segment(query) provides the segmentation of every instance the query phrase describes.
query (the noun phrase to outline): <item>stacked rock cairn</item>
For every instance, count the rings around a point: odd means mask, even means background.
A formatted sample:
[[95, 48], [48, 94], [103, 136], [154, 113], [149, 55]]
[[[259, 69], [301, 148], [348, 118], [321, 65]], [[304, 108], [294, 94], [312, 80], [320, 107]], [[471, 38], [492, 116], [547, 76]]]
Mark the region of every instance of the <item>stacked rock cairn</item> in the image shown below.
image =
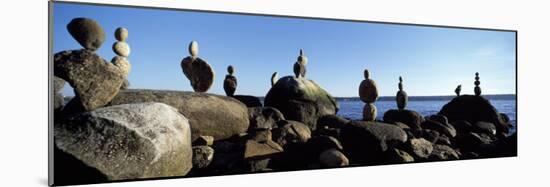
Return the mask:
[[364, 77], [365, 79], [360, 83], [359, 90], [359, 95], [361, 100], [366, 103], [363, 110], [363, 120], [368, 121], [373, 121], [376, 119], [377, 113], [377, 109], [374, 103], [378, 98], [378, 91], [376, 83], [371, 79], [369, 78], [370, 76], [369, 72], [366, 68], [364, 71]]
[[235, 92], [237, 85], [237, 80], [235, 76], [233, 75], [234, 71], [234, 70], [233, 66], [229, 65], [227, 68], [228, 73], [225, 78], [223, 87], [225, 92], [227, 96], [233, 96]]
[[279, 78], [278, 77], [278, 73], [276, 72], [274, 72], [271, 77], [271, 84], [272, 86], [275, 85]]
[[304, 54], [303, 49], [300, 49], [300, 54], [297, 59], [297, 61], [294, 65], [294, 73], [296, 77], [297, 78], [301, 77], [305, 77], [306, 71], [306, 67], [308, 60], [306, 56]]
[[215, 75], [213, 70], [209, 64], [204, 60], [198, 57], [199, 49], [197, 41], [192, 41], [189, 45], [188, 50], [190, 55], [182, 60], [181, 65], [182, 70], [184, 74], [190, 81], [191, 85], [195, 92], [207, 92], [210, 88], [213, 82]]
[[120, 67], [124, 67], [121, 69], [125, 70], [125, 73], [128, 74], [130, 69], [129, 65], [130, 67], [129, 61], [127, 57], [129, 56], [130, 52], [130, 48], [128, 44], [127, 45], [126, 40], [128, 37], [128, 31], [126, 28], [120, 27], [115, 30], [115, 37], [117, 41], [113, 44], [113, 50], [117, 55], [110, 61], [115, 65]]
[[460, 96], [461, 89], [461, 85], [458, 85], [456, 89], [455, 90], [455, 94], [458, 96], [456, 97]]
[[477, 71], [475, 75], [476, 76], [475, 79], [474, 85], [475, 84], [474, 92], [476, 96], [480, 96], [481, 94], [481, 88], [479, 87], [480, 83], [479, 78], [479, 74]]
[[403, 90], [403, 83], [402, 85], [403, 80], [401, 76], [400, 75], [398, 86], [399, 90], [396, 95], [396, 99], [397, 105], [399, 110], [401, 110], [405, 109], [406, 105], [407, 105], [408, 99], [407, 93]]

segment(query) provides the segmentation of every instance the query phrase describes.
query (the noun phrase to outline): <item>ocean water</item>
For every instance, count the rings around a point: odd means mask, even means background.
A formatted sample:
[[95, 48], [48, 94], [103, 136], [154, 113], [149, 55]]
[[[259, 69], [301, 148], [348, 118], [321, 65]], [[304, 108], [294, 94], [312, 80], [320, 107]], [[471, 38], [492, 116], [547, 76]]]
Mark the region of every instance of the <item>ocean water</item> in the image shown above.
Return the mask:
[[[407, 105], [407, 109], [413, 110], [418, 112], [424, 116], [430, 115], [437, 114], [444, 105], [450, 101], [444, 100], [424, 100], [422, 101], [409, 101]], [[337, 114], [346, 118], [357, 120], [362, 119], [362, 113], [365, 103], [358, 100], [352, 101], [339, 101], [340, 109]], [[516, 132], [516, 101], [511, 99], [509, 100], [499, 100], [490, 100], [491, 104], [501, 113], [505, 113], [510, 118], [510, 122], [513, 126], [510, 132]], [[383, 114], [388, 110], [397, 108], [396, 102], [394, 101], [383, 100], [375, 102], [375, 106], [377, 107], [377, 119], [382, 120]]]

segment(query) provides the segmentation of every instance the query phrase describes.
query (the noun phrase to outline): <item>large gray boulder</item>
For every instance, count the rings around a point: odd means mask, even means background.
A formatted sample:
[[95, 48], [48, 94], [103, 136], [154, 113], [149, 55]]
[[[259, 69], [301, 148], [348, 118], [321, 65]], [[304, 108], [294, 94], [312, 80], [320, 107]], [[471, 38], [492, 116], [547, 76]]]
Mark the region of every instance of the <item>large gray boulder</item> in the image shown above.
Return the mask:
[[[80, 114], [55, 124], [54, 129], [55, 147], [62, 153], [78, 160], [83, 164], [96, 170], [109, 180], [119, 180], [179, 176], [185, 176], [192, 167], [191, 133], [188, 120], [174, 108], [163, 103], [144, 103], [120, 105], [102, 108], [93, 111]], [[67, 171], [78, 173], [77, 166], [64, 164], [67, 162], [60, 161], [55, 164], [56, 169], [62, 168]], [[79, 176], [85, 178], [89, 176]]]
[[75, 104], [79, 110], [90, 111], [105, 105], [117, 94], [121, 87], [129, 72], [129, 65], [126, 61], [124, 64], [114, 64], [106, 61], [96, 54], [88, 50], [74, 50], [70, 51], [62, 51], [54, 55], [54, 75], [67, 81], [74, 90], [75, 97], [71, 103]]
[[302, 77], [298, 78], [291, 76], [287, 76], [278, 80], [276, 84], [272, 86], [272, 87], [267, 94], [264, 101], [265, 106], [270, 106], [276, 108], [283, 113], [285, 118], [290, 120], [299, 121], [309, 126], [313, 130], [317, 129], [316, 128], [317, 119], [322, 116], [332, 114], [336, 114], [339, 108], [337, 101], [326, 91], [314, 82], [312, 80], [308, 80]]
[[158, 102], [167, 104], [177, 109], [181, 113], [188, 118], [191, 126], [192, 136], [193, 140], [202, 135], [212, 136], [216, 140], [226, 139], [238, 134], [246, 132], [249, 126], [248, 110], [244, 104], [230, 97], [223, 96], [205, 93], [177, 91], [151, 90], [141, 90], [130, 89], [120, 91], [118, 95], [111, 101], [110, 105], [115, 105], [131, 103], [152, 102]]

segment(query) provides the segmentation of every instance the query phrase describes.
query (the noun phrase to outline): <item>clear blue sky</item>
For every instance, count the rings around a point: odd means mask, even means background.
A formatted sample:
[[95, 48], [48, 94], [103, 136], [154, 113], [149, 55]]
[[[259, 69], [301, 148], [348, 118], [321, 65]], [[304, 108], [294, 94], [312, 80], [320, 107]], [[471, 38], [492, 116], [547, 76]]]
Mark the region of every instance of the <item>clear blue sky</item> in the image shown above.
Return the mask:
[[[187, 48], [190, 41], [198, 41], [200, 50], [199, 56], [209, 62], [216, 73], [216, 78], [209, 92], [224, 95], [223, 83], [227, 65], [233, 65], [238, 82], [236, 94], [264, 96], [271, 86], [270, 81], [271, 74], [276, 71], [280, 76], [293, 75], [292, 70], [301, 47], [309, 60], [306, 77], [315, 81], [334, 96], [358, 96], [358, 86], [363, 78], [363, 69], [370, 69], [372, 79], [377, 83], [381, 96], [394, 96], [397, 91], [398, 76], [403, 76], [405, 90], [410, 96], [427, 95], [453, 95], [457, 85], [462, 84], [462, 94], [473, 94], [474, 73], [479, 71], [483, 94], [515, 94], [515, 33], [508, 32], [366, 23], [226, 14], [134, 8], [111, 7], [54, 3], [53, 40], [53, 52], [82, 48], [71, 36], [65, 28], [72, 18], [87, 17], [99, 21], [106, 33], [106, 41], [97, 52], [108, 61], [115, 55], [111, 48], [115, 40], [113, 33], [117, 27], [126, 27], [129, 31], [128, 42], [131, 48], [130, 61], [132, 67], [129, 77], [131, 88], [166, 89], [192, 91], [189, 80], [183, 75], [180, 65], [181, 60], [188, 55]], [[74, 95], [71, 89], [66, 87], [63, 92], [66, 95]]]

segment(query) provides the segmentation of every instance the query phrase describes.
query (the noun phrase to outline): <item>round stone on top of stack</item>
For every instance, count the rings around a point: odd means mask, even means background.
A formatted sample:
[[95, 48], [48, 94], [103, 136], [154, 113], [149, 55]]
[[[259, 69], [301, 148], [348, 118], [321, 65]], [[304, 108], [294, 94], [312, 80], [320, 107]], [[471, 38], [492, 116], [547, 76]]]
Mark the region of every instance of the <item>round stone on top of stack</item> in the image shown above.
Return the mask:
[[304, 54], [303, 50], [301, 48], [300, 50], [300, 54], [297, 59], [296, 63], [294, 65], [294, 73], [296, 77], [297, 78], [301, 77], [305, 77], [306, 71], [307, 58]]
[[403, 90], [403, 83], [402, 85], [403, 80], [401, 76], [399, 78], [399, 82], [398, 86], [399, 90], [396, 95], [396, 99], [397, 105], [399, 110], [401, 110], [405, 109], [406, 105], [407, 105], [408, 99], [407, 93]]
[[371, 79], [369, 78], [370, 74], [369, 72], [366, 68], [364, 71], [364, 76], [365, 80], [362, 81], [359, 87], [359, 95], [361, 100], [366, 103], [363, 110], [363, 119], [367, 121], [373, 121], [376, 119], [377, 109], [374, 103], [377, 100], [378, 96], [378, 89], [375, 82]]
[[475, 75], [476, 76], [475, 79], [475, 83], [474, 81], [475, 86], [474, 91], [476, 96], [480, 96], [481, 94], [481, 88], [479, 87], [480, 83], [479, 78], [479, 74], [477, 71]]
[[94, 51], [100, 48], [105, 39], [105, 33], [102, 27], [94, 20], [87, 18], [74, 18], [67, 26], [67, 28], [72, 37], [83, 47], [88, 50]]
[[191, 85], [195, 92], [207, 92], [210, 88], [213, 82], [215, 75], [213, 70], [209, 64], [204, 60], [198, 57], [199, 50], [197, 41], [192, 41], [189, 45], [188, 52], [189, 50], [190, 55], [181, 61], [181, 67], [184, 74], [190, 81]]

